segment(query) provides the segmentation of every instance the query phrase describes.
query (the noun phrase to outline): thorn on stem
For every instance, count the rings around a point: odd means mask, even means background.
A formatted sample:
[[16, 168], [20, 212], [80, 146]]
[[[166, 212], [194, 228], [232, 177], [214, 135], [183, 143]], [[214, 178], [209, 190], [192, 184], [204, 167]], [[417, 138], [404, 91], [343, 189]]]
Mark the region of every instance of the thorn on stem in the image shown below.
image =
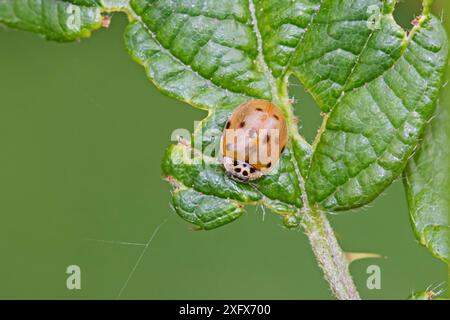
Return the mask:
[[348, 262], [350, 264], [355, 261], [364, 259], [375, 258], [380, 258], [378, 259], [386, 258], [386, 257], [380, 254], [374, 253], [354, 252], [344, 252], [346, 259]]

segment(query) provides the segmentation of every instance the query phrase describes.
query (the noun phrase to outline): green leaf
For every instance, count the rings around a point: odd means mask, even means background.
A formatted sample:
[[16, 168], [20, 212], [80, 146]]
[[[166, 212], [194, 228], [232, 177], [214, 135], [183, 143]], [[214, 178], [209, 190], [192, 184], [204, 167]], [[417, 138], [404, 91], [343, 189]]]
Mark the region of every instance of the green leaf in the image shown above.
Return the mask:
[[[342, 210], [361, 206], [371, 201], [399, 176], [416, 146], [433, 111], [447, 56], [447, 38], [438, 19], [431, 15], [426, 7], [422, 18], [409, 34], [397, 25], [392, 16], [395, 2], [374, 0], [356, 1], [244, 1], [168, 1], [131, 0], [128, 14], [133, 18], [125, 33], [126, 46], [133, 59], [145, 67], [148, 76], [162, 92], [194, 106], [207, 110], [209, 114], [196, 129], [192, 141], [169, 148], [163, 166], [163, 172], [174, 184], [203, 195], [246, 204], [265, 205], [282, 214], [286, 221], [297, 221], [302, 209], [308, 210], [314, 204], [333, 210]], [[277, 173], [250, 184], [244, 184], [230, 179], [217, 161], [192, 161], [190, 157], [197, 152], [208, 154], [213, 160], [217, 152], [207, 152], [217, 143], [228, 117], [239, 104], [254, 98], [271, 100], [283, 110], [288, 122], [290, 141]], [[315, 98], [325, 115], [323, 125], [312, 147], [299, 134], [287, 93], [287, 80], [291, 73], [298, 77]], [[376, 29], [370, 24], [374, 12], [380, 13], [374, 18]]]
[[101, 6], [101, 4], [102, 0], [61, 0], [63, 1], [72, 3], [80, 6], [93, 7], [97, 7]]
[[[243, 205], [248, 204], [267, 206], [282, 215], [287, 226], [298, 225], [302, 210], [311, 211], [322, 208], [333, 211], [350, 209], [367, 204], [375, 198], [400, 175], [417, 145], [434, 110], [448, 51], [447, 37], [438, 19], [429, 13], [430, 1], [425, 1], [423, 14], [411, 31], [407, 32], [397, 25], [392, 15], [395, 5], [393, 0], [277, 0], [128, 0], [21, 0], [14, 2], [0, 0], [0, 21], [12, 27], [39, 33], [50, 39], [66, 41], [88, 36], [90, 31], [100, 27], [103, 13], [122, 11], [131, 19], [124, 36], [127, 50], [134, 60], [145, 68], [147, 75], [163, 93], [194, 106], [208, 111], [208, 115], [196, 128], [191, 138], [168, 149], [163, 165], [163, 172], [172, 183], [175, 209], [185, 219], [207, 229], [232, 221], [241, 214]], [[237, 106], [251, 99], [265, 99], [273, 101], [284, 112], [288, 125], [289, 141], [275, 173], [247, 185], [229, 178], [217, 158], [217, 145], [227, 119]], [[313, 144], [309, 145], [300, 134], [288, 92], [288, 79], [292, 75], [297, 76], [317, 102], [324, 116], [323, 123]], [[71, 20], [69, 6], [81, 10], [80, 29], [74, 31], [66, 26]], [[434, 243], [436, 238], [442, 237], [442, 230], [433, 228], [424, 229], [424, 237]], [[217, 204], [225, 219], [220, 219], [210, 211], [209, 201]]]
[[284, 0], [263, 0], [255, 2], [257, 7], [256, 13], [263, 43], [263, 51], [265, 59], [274, 77], [280, 78], [288, 72], [294, 60], [293, 58], [296, 53], [301, 51], [304, 45], [302, 41], [305, 33], [319, 11], [322, 1], [318, 0], [304, 0], [300, 1]]
[[[345, 210], [365, 205], [374, 199], [400, 175], [424, 131], [425, 126], [433, 113], [447, 58], [448, 48], [447, 37], [439, 19], [431, 15], [424, 15], [408, 35], [393, 20], [391, 7], [383, 7], [379, 0], [363, 1], [324, 1], [319, 12], [303, 38], [303, 46], [294, 59], [293, 71], [310, 91], [325, 114], [323, 124], [313, 146], [313, 155], [306, 185], [310, 201], [331, 210]], [[368, 22], [371, 16], [371, 6], [380, 12], [378, 28], [370, 28]]]
[[198, 226], [203, 229], [208, 230], [218, 227], [233, 221], [242, 215], [244, 211], [239, 203], [212, 196], [208, 196], [187, 188], [175, 188], [173, 192], [172, 203], [175, 209], [182, 218]]
[[[133, 0], [130, 4], [135, 16], [134, 22], [130, 23], [125, 33], [125, 42], [130, 55], [140, 64], [146, 68], [147, 74], [160, 90], [168, 95], [195, 106], [209, 111], [208, 117], [198, 126], [193, 140], [198, 140], [202, 136], [200, 146], [194, 145], [194, 149], [202, 151], [217, 143], [228, 117], [237, 106], [253, 98], [277, 100], [279, 87], [268, 74], [268, 68], [262, 56], [261, 41], [255, 14], [258, 10], [253, 2], [241, 1], [204, 1], [202, 6], [199, 1], [155, 1]], [[222, 165], [216, 161], [200, 161], [196, 163], [191, 160], [192, 147], [182, 143], [169, 148], [163, 164], [163, 174], [170, 177], [175, 189], [180, 187], [200, 194], [209, 199], [217, 198], [236, 201], [242, 204], [264, 205], [281, 214], [289, 227], [298, 225], [297, 215], [304, 204], [299, 182], [300, 169], [307, 165], [298, 166], [297, 159], [307, 159], [309, 155], [309, 148], [303, 140], [292, 139], [290, 150], [286, 149], [280, 161], [278, 169], [274, 175], [267, 176], [252, 184], [244, 184], [229, 178], [225, 173]], [[207, 229], [199, 220], [188, 219], [183, 209], [175, 205], [177, 212], [185, 219]]]
[[86, 38], [90, 36], [92, 31], [100, 28], [102, 24], [102, 20], [101, 9], [93, 6], [96, 2], [92, 0], [72, 0], [74, 4], [57, 0], [0, 0], [0, 23], [12, 28], [28, 31], [40, 34], [50, 40], [61, 41], [72, 41], [81, 38]]
[[449, 112], [448, 108], [442, 106], [438, 109], [438, 113], [428, 128], [424, 139], [414, 157], [409, 160], [404, 175], [405, 186], [409, 208], [410, 217], [414, 232], [420, 244], [428, 248], [433, 255], [445, 262], [450, 263], [450, 228], [448, 219], [450, 199], [450, 176], [449, 160], [450, 154], [449, 145], [448, 124], [450, 120]]
[[271, 91], [268, 80], [258, 65], [257, 56], [257, 40], [255, 36], [249, 10], [244, 1], [206, 1], [202, 7], [198, 1], [158, 1], [132, 0], [130, 4], [140, 21], [130, 25], [126, 32], [127, 44], [133, 56], [145, 63], [150, 76], [163, 91], [194, 105], [212, 108], [226, 104], [235, 105], [238, 97], [241, 102], [252, 97], [271, 100]]
[[[297, 212], [302, 206], [301, 195], [295, 173], [292, 167], [291, 156], [287, 150], [280, 161], [279, 168], [275, 174], [264, 177], [255, 184], [246, 184], [238, 182], [225, 175], [222, 165], [214, 162], [214, 159], [196, 159], [192, 157], [192, 148], [182, 143], [171, 146], [168, 150], [163, 163], [163, 173], [172, 184], [175, 191], [180, 189], [192, 191], [183, 202], [184, 206], [188, 206], [187, 201], [203, 195], [202, 204], [210, 200], [226, 206], [228, 212], [230, 206], [236, 207], [237, 212], [244, 212], [240, 208], [245, 204], [263, 205], [282, 215], [288, 227], [298, 226]], [[180, 201], [174, 199], [175, 208], [182, 218], [199, 226], [206, 229], [221, 226], [219, 222], [206, 227], [198, 220], [187, 219], [186, 210], [179, 205]], [[198, 219], [203, 219], [203, 211], [197, 211], [195, 215]], [[235, 220], [226, 218], [218, 220], [224, 224]], [[208, 210], [205, 219], [209, 219], [210, 215]], [[236, 218], [241, 215], [231, 215]], [[199, 194], [193, 198], [192, 194]], [[217, 199], [223, 199], [222, 203]]]

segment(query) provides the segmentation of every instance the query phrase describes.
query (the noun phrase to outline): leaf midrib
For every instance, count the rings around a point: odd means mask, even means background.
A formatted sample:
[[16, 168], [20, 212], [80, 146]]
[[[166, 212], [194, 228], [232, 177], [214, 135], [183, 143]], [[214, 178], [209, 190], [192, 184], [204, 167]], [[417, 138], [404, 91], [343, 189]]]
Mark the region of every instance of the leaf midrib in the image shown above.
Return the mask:
[[[281, 80], [278, 85], [276, 80], [273, 76], [265, 59], [263, 51], [263, 42], [260, 30], [259, 29], [255, 11], [255, 8], [253, 0], [249, 0], [249, 11], [250, 11], [255, 34], [257, 38], [258, 50], [258, 59], [265, 75], [269, 82], [272, 92], [272, 99], [275, 105], [279, 106], [282, 110], [286, 117], [289, 134], [291, 138], [299, 139], [300, 135], [296, 126], [291, 104], [288, 97], [287, 86], [288, 77], [285, 75], [281, 77]], [[308, 198], [306, 192], [305, 178], [302, 175], [296, 159], [295, 158], [294, 151], [292, 150], [290, 161], [294, 164], [295, 171], [299, 185], [303, 206], [301, 210], [311, 211]], [[301, 142], [306, 143], [303, 138]]]
[[[114, 0], [102, 0], [104, 1], [103, 11], [108, 12], [123, 12], [127, 14], [130, 21], [137, 21], [148, 33], [161, 49], [165, 53], [171, 57], [176, 62], [180, 64], [188, 71], [192, 72], [192, 73], [208, 82], [210, 85], [227, 93], [244, 98], [251, 99], [251, 98], [260, 99], [261, 97], [256, 96], [226, 88], [216, 83], [211, 79], [206, 77], [195, 70], [191, 66], [187, 64], [182, 61], [160, 42], [155, 34], [146, 24], [142, 19], [134, 10], [130, 4], [130, 0], [117, 0], [117, 3], [114, 3]], [[191, 101], [188, 102], [195, 107], [203, 109], [211, 109], [211, 107], [204, 108], [205, 106], [196, 104]], [[105, 4], [105, 1], [107, 2], [111, 1], [110, 5]]]
[[299, 49], [303, 43], [303, 41], [308, 30], [312, 23], [314, 23], [316, 18], [321, 11], [324, 0], [321, 0], [319, 6], [317, 10], [312, 16], [306, 27], [304, 28], [304, 32], [299, 39], [299, 40], [287, 62], [283, 72], [281, 76], [283, 78], [288, 78], [289, 76], [292, 72], [291, 68], [291, 64]]

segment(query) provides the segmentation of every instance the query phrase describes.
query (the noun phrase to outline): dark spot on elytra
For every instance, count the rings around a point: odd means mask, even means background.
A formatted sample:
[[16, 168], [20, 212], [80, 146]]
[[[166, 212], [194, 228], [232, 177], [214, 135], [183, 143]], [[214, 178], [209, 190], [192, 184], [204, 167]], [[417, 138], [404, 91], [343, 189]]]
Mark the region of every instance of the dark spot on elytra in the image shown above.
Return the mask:
[[255, 168], [251, 167], [250, 169], [250, 173], [254, 173], [256, 171]]
[[256, 110], [262, 112], [263, 110], [263, 109], [258, 107], [257, 109], [256, 107]]
[[226, 124], [226, 129], [229, 129], [230, 125], [230, 124], [229, 120]]
[[245, 121], [242, 121], [240, 124], [240, 128], [243, 128], [245, 125]]
[[277, 120], [279, 120], [279, 117], [278, 116], [274, 114], [275, 115], [271, 115]]
[[234, 171], [238, 173], [241, 172], [241, 168], [235, 168]]
[[235, 167], [236, 165], [237, 167], [238, 163], [235, 159], [233, 163]]
[[248, 176], [248, 172], [247, 171], [243, 171], [242, 173], [244, 176]]

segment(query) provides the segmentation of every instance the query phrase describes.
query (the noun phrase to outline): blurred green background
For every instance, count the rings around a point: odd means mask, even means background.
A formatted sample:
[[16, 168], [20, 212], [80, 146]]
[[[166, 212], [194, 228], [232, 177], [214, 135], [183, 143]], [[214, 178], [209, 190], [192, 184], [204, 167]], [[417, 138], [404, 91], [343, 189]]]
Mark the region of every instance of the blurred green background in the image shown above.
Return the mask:
[[[263, 220], [263, 211], [252, 208], [238, 221], [214, 231], [197, 232], [175, 215], [170, 207], [169, 185], [161, 179], [160, 164], [172, 131], [177, 128], [193, 129], [193, 122], [202, 118], [205, 113], [164, 96], [146, 79], [143, 69], [132, 61], [124, 50], [122, 34], [127, 21], [123, 15], [114, 15], [110, 28], [95, 32], [92, 38], [79, 43], [61, 44], [49, 42], [33, 34], [0, 29], [0, 298], [116, 299], [142, 251], [143, 246], [112, 243], [106, 241], [146, 243], [159, 224], [168, 219], [153, 239], [120, 297], [144, 299], [333, 299], [302, 232], [284, 230], [278, 217], [268, 211]], [[441, 283], [447, 279], [447, 268], [417, 244], [410, 226], [402, 184], [400, 179], [369, 207], [329, 217], [344, 250], [378, 252], [388, 258], [358, 261], [350, 267], [362, 297], [368, 299], [404, 299], [413, 291]], [[297, 98], [297, 113], [304, 122], [303, 132], [310, 140], [316, 132], [320, 119], [318, 108], [295, 80], [290, 92]], [[399, 4], [396, 14], [401, 24], [409, 27], [409, 23], [420, 10], [419, 0], [405, 0]], [[67, 290], [66, 285], [66, 267], [73, 264], [81, 267], [81, 290]], [[381, 267], [381, 290], [368, 290], [366, 268], [373, 263]], [[448, 1], [435, 1], [435, 14], [442, 12]]]

